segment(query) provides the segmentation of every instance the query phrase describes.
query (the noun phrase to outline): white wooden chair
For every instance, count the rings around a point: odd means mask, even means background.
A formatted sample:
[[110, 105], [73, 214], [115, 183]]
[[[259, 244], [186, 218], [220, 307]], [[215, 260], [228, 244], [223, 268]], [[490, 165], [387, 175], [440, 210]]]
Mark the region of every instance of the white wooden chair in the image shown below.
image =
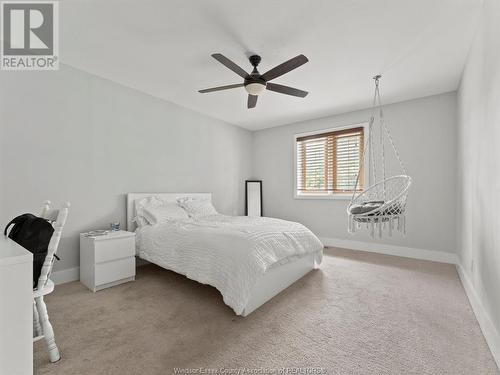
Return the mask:
[[40, 216], [52, 222], [54, 228], [54, 232], [48, 246], [48, 252], [43, 265], [36, 289], [33, 290], [34, 303], [33, 304], [33, 320], [34, 342], [44, 338], [48, 347], [50, 362], [57, 362], [60, 358], [60, 354], [55, 341], [54, 332], [48, 316], [46, 305], [43, 298], [46, 295], [51, 293], [54, 289], [54, 282], [49, 278], [53, 267], [55, 256], [62, 233], [63, 227], [66, 221], [70, 205], [69, 203], [64, 203], [61, 209], [50, 209], [50, 201], [45, 201]]

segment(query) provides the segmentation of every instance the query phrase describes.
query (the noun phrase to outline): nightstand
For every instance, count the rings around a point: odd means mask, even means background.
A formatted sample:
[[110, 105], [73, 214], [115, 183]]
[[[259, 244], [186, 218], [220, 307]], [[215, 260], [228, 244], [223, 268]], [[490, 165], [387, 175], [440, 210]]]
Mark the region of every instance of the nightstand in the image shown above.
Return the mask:
[[99, 290], [126, 282], [135, 280], [135, 233], [124, 231], [112, 231], [107, 234], [96, 236], [88, 236], [84, 233], [80, 234], [80, 281], [91, 290], [95, 292]]

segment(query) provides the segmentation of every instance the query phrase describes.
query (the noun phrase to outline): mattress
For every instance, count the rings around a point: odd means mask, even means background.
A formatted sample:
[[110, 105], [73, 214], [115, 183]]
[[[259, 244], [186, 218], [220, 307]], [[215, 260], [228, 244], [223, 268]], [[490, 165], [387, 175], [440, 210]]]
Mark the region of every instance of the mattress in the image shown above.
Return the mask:
[[213, 286], [219, 290], [223, 297], [224, 302], [240, 315], [247, 304], [254, 286], [267, 270], [308, 255], [314, 254], [316, 266], [320, 264], [322, 258], [323, 244], [311, 231], [301, 224], [273, 218], [228, 216], [219, 214], [196, 219], [173, 220], [155, 225], [146, 225], [136, 230], [137, 249], [140, 257], [167, 269], [177, 272], [201, 283]]

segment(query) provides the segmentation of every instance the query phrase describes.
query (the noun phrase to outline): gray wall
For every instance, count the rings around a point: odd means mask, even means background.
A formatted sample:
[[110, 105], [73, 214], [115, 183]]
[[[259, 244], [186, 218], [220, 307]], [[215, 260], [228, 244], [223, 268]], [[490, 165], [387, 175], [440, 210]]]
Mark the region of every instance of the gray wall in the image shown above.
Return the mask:
[[[321, 237], [347, 240], [384, 242], [391, 244], [423, 249], [455, 252], [455, 221], [456, 139], [456, 93], [449, 93], [390, 105], [385, 108], [385, 117], [409, 174], [413, 177], [413, 184], [409, 195], [407, 224], [407, 236], [394, 235], [392, 239], [385, 238], [372, 240], [367, 231], [359, 232], [353, 236], [347, 233], [346, 207], [349, 200], [316, 200], [294, 199], [294, 160], [293, 156], [294, 134], [369, 121], [370, 110], [365, 110], [268, 129], [254, 133], [254, 176], [263, 180], [264, 211], [266, 216], [272, 216], [301, 222]], [[389, 171], [400, 173], [396, 168], [395, 158], [391, 155]]]
[[238, 127], [219, 121], [63, 65], [58, 72], [0, 72], [0, 224], [21, 213], [37, 211], [44, 199], [51, 199], [56, 205], [66, 200], [71, 202], [70, 214], [59, 251], [63, 261], [56, 263], [56, 270], [77, 267], [79, 263], [78, 233], [90, 229], [107, 227], [112, 220], [119, 220], [125, 226], [125, 193], [132, 192], [212, 192], [215, 206], [221, 212], [229, 214], [242, 214], [244, 209], [244, 180], [251, 175], [251, 154], [252, 134]]
[[482, 18], [467, 61], [458, 94], [459, 129], [458, 146], [459, 173], [458, 178], [458, 201], [460, 209], [458, 217], [458, 230], [460, 242], [460, 260], [463, 270], [468, 277], [482, 306], [495, 328], [497, 332], [485, 332], [485, 336], [492, 335], [497, 341], [497, 361], [500, 361], [500, 224], [499, 216], [500, 210], [500, 33], [500, 23], [497, 18], [500, 13], [500, 2], [496, 0], [485, 0]]

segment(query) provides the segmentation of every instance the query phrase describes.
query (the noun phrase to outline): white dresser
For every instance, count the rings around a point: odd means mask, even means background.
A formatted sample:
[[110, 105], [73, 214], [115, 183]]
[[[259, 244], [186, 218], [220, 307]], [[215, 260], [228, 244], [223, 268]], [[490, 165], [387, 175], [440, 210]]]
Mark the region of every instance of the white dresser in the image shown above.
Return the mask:
[[135, 233], [124, 231], [112, 231], [105, 235], [97, 236], [88, 236], [84, 233], [80, 234], [80, 281], [91, 290], [95, 292], [99, 290], [133, 280], [135, 279]]
[[33, 272], [32, 253], [28, 251], [7, 237], [0, 235], [0, 242], [0, 369], [0, 374], [19, 375], [29, 375], [33, 373]]

